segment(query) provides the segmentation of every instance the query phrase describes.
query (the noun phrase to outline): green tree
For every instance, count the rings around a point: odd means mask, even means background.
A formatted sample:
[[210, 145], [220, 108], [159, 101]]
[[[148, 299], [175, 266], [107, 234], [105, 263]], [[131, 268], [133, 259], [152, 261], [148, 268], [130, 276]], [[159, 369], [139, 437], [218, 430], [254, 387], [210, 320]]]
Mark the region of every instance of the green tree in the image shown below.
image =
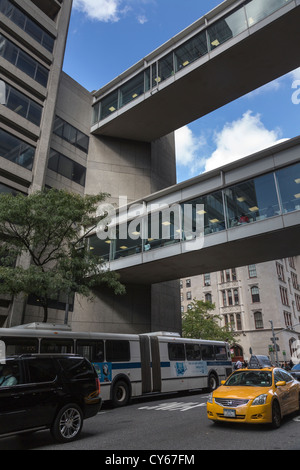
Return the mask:
[[224, 327], [218, 326], [218, 321], [222, 318], [218, 315], [211, 313], [215, 308], [215, 304], [194, 299], [191, 304], [191, 308], [183, 315], [182, 324], [182, 331], [183, 337], [190, 338], [199, 338], [207, 340], [215, 340], [226, 341], [232, 344], [235, 340], [234, 334]]
[[[92, 254], [85, 242], [86, 236], [102, 218], [96, 216], [98, 205], [105, 200], [108, 195], [103, 193], [93, 196], [82, 196], [65, 191], [50, 189], [36, 192], [28, 196], [6, 194], [0, 196], [0, 293], [15, 295], [22, 293], [28, 295], [32, 294], [37, 297], [44, 310], [44, 322], [47, 322], [49, 300], [56, 298], [61, 291], [68, 296], [75, 292], [86, 297], [92, 297], [92, 289], [104, 283], [113, 289], [116, 294], [123, 294], [125, 290], [124, 286], [119, 282], [117, 274], [107, 270], [102, 259]], [[23, 263], [15, 263], [19, 256], [30, 260], [25, 267]]]

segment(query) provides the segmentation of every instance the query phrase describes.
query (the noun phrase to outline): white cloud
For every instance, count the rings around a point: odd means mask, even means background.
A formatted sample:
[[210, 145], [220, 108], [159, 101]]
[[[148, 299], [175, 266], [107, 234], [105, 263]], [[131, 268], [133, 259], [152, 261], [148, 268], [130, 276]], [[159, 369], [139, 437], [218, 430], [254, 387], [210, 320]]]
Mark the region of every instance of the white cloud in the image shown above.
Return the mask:
[[89, 19], [104, 22], [117, 22], [129, 12], [134, 13], [138, 23], [143, 24], [147, 22], [147, 18], [144, 13], [139, 13], [138, 10], [141, 9], [141, 5], [150, 3], [154, 0], [73, 0], [73, 8], [87, 16]]
[[222, 131], [216, 134], [214, 139], [217, 148], [207, 160], [205, 166], [205, 170], [208, 171], [244, 157], [279, 143], [288, 139], [280, 139], [280, 130], [268, 130], [262, 122], [259, 114], [253, 115], [251, 111], [247, 111], [241, 118], [225, 125]]
[[73, 7], [74, 9], [84, 13], [88, 18], [99, 21], [108, 22], [115, 22], [119, 20], [119, 14], [120, 0], [74, 0]]
[[176, 158], [177, 165], [187, 167], [189, 167], [189, 171], [192, 176], [195, 172], [199, 172], [200, 167], [203, 167], [204, 161], [199, 155], [199, 151], [206, 143], [203, 137], [198, 138], [194, 135], [192, 131], [188, 126], [184, 126], [175, 132]]

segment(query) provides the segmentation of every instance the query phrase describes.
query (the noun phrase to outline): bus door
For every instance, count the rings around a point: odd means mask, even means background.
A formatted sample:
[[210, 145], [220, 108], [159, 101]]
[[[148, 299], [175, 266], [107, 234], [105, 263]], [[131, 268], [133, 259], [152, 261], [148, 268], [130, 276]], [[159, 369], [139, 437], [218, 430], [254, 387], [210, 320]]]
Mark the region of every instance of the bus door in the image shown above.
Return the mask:
[[151, 346], [152, 368], [152, 391], [155, 392], [161, 392], [161, 364], [160, 360], [159, 341], [158, 337], [154, 336], [150, 337]]
[[152, 391], [151, 388], [151, 371], [150, 352], [149, 337], [145, 335], [139, 335], [140, 345], [141, 367], [142, 392], [143, 393], [149, 393]]

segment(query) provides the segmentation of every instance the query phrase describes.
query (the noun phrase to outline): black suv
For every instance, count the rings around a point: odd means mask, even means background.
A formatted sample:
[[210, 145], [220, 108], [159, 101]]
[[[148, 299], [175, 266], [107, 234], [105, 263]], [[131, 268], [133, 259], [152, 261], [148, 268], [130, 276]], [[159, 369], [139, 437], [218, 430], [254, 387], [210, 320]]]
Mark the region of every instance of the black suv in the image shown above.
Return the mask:
[[83, 420], [97, 414], [101, 407], [100, 385], [96, 371], [90, 362], [83, 357], [68, 355], [43, 355], [37, 354], [8, 357], [6, 363], [0, 365], [0, 438], [11, 434], [26, 433], [43, 429], [50, 429], [53, 436], [58, 442], [70, 442], [79, 436], [82, 428]]

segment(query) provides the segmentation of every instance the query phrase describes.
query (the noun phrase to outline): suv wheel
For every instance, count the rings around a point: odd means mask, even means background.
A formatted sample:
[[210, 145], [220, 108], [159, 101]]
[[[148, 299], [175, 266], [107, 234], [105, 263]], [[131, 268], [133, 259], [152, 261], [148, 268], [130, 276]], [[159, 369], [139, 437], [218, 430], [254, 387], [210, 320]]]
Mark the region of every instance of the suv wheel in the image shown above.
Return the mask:
[[81, 431], [83, 423], [83, 417], [82, 412], [79, 406], [75, 404], [69, 404], [60, 409], [55, 419], [51, 428], [51, 432], [54, 438], [59, 442], [70, 442], [76, 439], [79, 435]]

